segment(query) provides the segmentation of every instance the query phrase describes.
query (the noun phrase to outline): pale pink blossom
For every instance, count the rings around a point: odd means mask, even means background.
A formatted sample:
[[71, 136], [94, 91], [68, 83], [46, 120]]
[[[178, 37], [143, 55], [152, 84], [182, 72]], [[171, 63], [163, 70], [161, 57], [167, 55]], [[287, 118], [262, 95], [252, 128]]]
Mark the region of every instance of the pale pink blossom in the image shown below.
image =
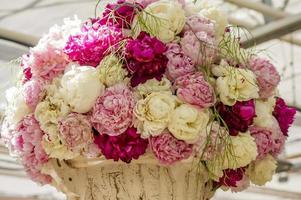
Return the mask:
[[40, 79], [32, 79], [28, 81], [23, 85], [23, 93], [24, 99], [26, 103], [30, 108], [35, 109], [38, 103], [42, 100], [43, 96], [43, 90], [46, 83], [44, 80]]
[[15, 130], [16, 139], [15, 148], [18, 149], [18, 153], [25, 168], [25, 170], [32, 180], [39, 182], [43, 184], [47, 184], [51, 182], [52, 178], [49, 176], [41, 173], [41, 169], [44, 164], [48, 162], [48, 157], [43, 148], [41, 143], [44, 132], [40, 128], [38, 121], [34, 117], [33, 115], [27, 115], [23, 120], [19, 122]]
[[201, 32], [194, 33], [193, 31], [186, 31], [180, 43], [183, 51], [185, 55], [189, 56], [192, 60], [194, 64], [204, 66], [209, 65], [213, 63], [217, 56], [217, 46], [215, 38], [211, 36], [207, 33], [203, 31]]
[[267, 98], [271, 96], [275, 93], [275, 89], [276, 89], [280, 81], [280, 76], [275, 67], [270, 61], [264, 58], [254, 57], [250, 60], [249, 68], [252, 72], [253, 71], [256, 76], [258, 85], [259, 87], [259, 93], [261, 98]]
[[210, 37], [215, 37], [215, 26], [214, 22], [207, 18], [200, 15], [192, 15], [186, 19], [186, 24], [184, 28], [185, 31], [191, 31], [194, 33], [202, 32], [206, 32]]
[[123, 133], [132, 125], [133, 117], [133, 109], [135, 105], [135, 100], [134, 95], [127, 86], [122, 84], [118, 84], [107, 89], [103, 95], [98, 98], [92, 110], [91, 122], [94, 128], [101, 134], [107, 134], [111, 136], [115, 136], [119, 135]]
[[176, 79], [174, 86], [177, 91], [177, 96], [183, 101], [190, 104], [198, 106], [201, 108], [206, 108], [210, 107], [214, 105], [216, 101], [216, 99], [213, 87], [205, 80], [201, 72], [195, 72], [197, 73], [193, 73], [182, 76]]
[[166, 74], [169, 79], [171, 80], [175, 80], [177, 77], [182, 76], [195, 71], [195, 68], [192, 61], [190, 57], [186, 56], [179, 45], [180, 44], [175, 43], [171, 43], [167, 45], [167, 51], [165, 54], [168, 59]]
[[184, 141], [179, 140], [174, 137], [173, 137], [170, 133], [166, 132], [156, 137], [151, 137], [150, 140], [150, 145], [153, 152], [155, 156], [159, 161], [161, 163], [167, 165], [169, 165], [184, 159], [187, 159], [192, 153], [192, 145], [188, 144]]
[[89, 144], [93, 143], [93, 137], [92, 126], [89, 121], [87, 116], [81, 114], [75, 113], [71, 113], [65, 118], [59, 122], [59, 127], [60, 135], [64, 143], [67, 147], [70, 150], [74, 152], [79, 152], [85, 148], [87, 148]]

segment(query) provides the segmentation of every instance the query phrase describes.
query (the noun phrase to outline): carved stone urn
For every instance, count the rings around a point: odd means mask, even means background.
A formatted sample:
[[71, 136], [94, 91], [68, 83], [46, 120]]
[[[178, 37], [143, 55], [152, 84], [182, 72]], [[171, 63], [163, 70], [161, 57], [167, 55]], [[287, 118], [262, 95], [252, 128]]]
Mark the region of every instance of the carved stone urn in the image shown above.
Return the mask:
[[53, 185], [66, 194], [68, 200], [206, 200], [211, 198], [214, 193], [212, 184], [209, 180], [208, 174], [204, 166], [197, 161], [190, 160], [170, 166], [162, 166], [153, 158], [144, 157], [129, 164], [119, 162], [115, 162], [99, 158], [98, 159], [65, 161], [51, 160], [44, 171], [52, 176], [54, 180]]

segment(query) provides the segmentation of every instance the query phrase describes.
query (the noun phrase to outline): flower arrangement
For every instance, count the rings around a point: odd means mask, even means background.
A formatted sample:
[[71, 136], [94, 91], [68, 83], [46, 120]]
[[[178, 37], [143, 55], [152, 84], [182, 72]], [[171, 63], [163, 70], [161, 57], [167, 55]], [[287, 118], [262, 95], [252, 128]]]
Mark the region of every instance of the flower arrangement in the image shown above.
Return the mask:
[[6, 93], [8, 105], [2, 128], [1, 135], [12, 154], [20, 159], [30, 177], [41, 184], [49, 184], [52, 180], [51, 176], [43, 173], [44, 166], [50, 159], [67, 160], [82, 158], [103, 158], [128, 164], [148, 154], [158, 161], [158, 165], [173, 165], [186, 160], [197, 160], [210, 175], [210, 178], [216, 189], [220, 187], [234, 191], [240, 191], [248, 187], [250, 183], [262, 185], [271, 180], [276, 168], [276, 159], [283, 149], [288, 135], [288, 129], [293, 122], [296, 110], [287, 106], [277, 92], [280, 77], [272, 63], [253, 52], [241, 47], [238, 36], [233, 33], [234, 27], [227, 26], [226, 15], [215, 7], [201, 7], [199, 11], [193, 4], [184, 1], [146, 0], [119, 0], [106, 6], [101, 16], [84, 21], [67, 19], [63, 26], [54, 26], [27, 55], [23, 56], [21, 66], [23, 74], [16, 87], [10, 88]]

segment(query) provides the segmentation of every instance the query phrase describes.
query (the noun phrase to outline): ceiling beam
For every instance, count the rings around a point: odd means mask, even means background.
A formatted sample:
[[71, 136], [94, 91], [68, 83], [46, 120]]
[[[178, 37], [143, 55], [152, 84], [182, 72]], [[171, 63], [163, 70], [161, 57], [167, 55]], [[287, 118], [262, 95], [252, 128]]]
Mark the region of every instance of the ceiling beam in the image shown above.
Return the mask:
[[251, 47], [255, 44], [257, 45], [270, 40], [279, 38], [283, 36], [301, 29], [301, 14], [296, 14], [298, 15], [293, 15], [271, 22], [265, 26], [259, 27], [249, 32], [252, 36], [251, 38], [243, 40], [242, 43], [245, 48]]

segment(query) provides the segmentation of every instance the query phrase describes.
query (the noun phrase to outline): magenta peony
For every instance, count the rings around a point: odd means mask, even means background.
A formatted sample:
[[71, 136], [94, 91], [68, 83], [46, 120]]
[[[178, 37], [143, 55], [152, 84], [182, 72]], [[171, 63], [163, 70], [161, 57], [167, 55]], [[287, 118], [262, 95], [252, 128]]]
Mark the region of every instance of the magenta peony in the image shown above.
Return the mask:
[[26, 103], [30, 108], [35, 109], [35, 108], [40, 101], [42, 100], [43, 96], [43, 90], [46, 83], [44, 80], [40, 79], [32, 79], [24, 83], [23, 88], [23, 93], [24, 99]]
[[197, 72], [178, 77], [175, 81], [174, 86], [177, 91], [177, 95], [179, 99], [185, 102], [190, 104], [195, 105], [201, 108], [206, 108], [210, 107], [214, 105], [216, 101], [215, 93], [213, 88], [204, 78], [202, 73], [201, 72]]
[[231, 187], [236, 187], [238, 186], [238, 182], [242, 180], [244, 178], [245, 174], [245, 169], [243, 168], [239, 168], [237, 169], [228, 169], [223, 171], [224, 174], [223, 175], [219, 180], [219, 184], [224, 186]]
[[274, 117], [276, 118], [278, 122], [283, 135], [288, 136], [288, 130], [294, 121], [294, 120], [296, 113], [296, 109], [291, 107], [288, 107], [285, 102], [282, 98], [278, 97], [276, 101], [276, 104], [273, 113]]
[[267, 98], [271, 96], [272, 96], [280, 81], [280, 76], [275, 67], [269, 60], [262, 58], [253, 57], [250, 62], [249, 67], [250, 70], [253, 71], [256, 76], [258, 84], [260, 90], [259, 93], [261, 98]]
[[123, 134], [116, 136], [110, 136], [105, 134], [101, 134], [95, 137], [95, 142], [101, 150], [102, 154], [107, 158], [105, 159], [112, 159], [115, 161], [122, 160], [123, 162], [130, 163], [132, 159], [137, 159], [146, 152], [146, 149], [148, 145], [148, 140], [144, 139], [142, 139], [135, 128], [128, 128]]
[[240, 102], [236, 102], [236, 104], [232, 106], [227, 106], [221, 103], [217, 105], [217, 109], [219, 113], [227, 125], [229, 129], [229, 134], [233, 136], [234, 136], [238, 135], [239, 131], [243, 133], [247, 131], [249, 126], [253, 123], [253, 120], [256, 115], [255, 111], [255, 107], [254, 100], [248, 100], [250, 101]]
[[18, 149], [21, 159], [22, 163], [25, 168], [25, 170], [32, 180], [39, 182], [43, 184], [47, 184], [51, 182], [52, 178], [50, 176], [42, 174], [40, 171], [43, 165], [48, 162], [48, 157], [43, 148], [41, 142], [44, 134], [40, 127], [38, 122], [33, 115], [27, 115], [23, 120], [19, 122], [15, 130], [16, 137], [17, 137], [15, 145], [15, 149]]
[[258, 160], [262, 159], [267, 156], [266, 155], [272, 151], [274, 143], [272, 131], [266, 128], [263, 128], [254, 126], [249, 128], [251, 136], [255, 138], [255, 141], [257, 145], [257, 151], [258, 153], [257, 158]]
[[119, 0], [115, 3], [111, 3], [107, 4], [105, 9], [103, 13], [103, 18], [100, 20], [100, 24], [110, 26], [114, 26], [118, 28], [122, 28], [129, 29], [136, 14], [137, 9], [140, 9], [140, 5], [139, 5], [135, 3], [129, 3], [125, 1], [127, 0]]
[[181, 160], [186, 159], [192, 154], [192, 147], [194, 146], [183, 141], [177, 139], [170, 134], [170, 133], [166, 132], [158, 136], [150, 138], [150, 146], [154, 154], [161, 164], [170, 165], [176, 162]]
[[135, 105], [135, 100], [134, 95], [127, 86], [122, 84], [118, 84], [120, 85], [115, 85], [109, 88], [105, 91], [103, 95], [98, 98], [92, 110], [91, 122], [94, 128], [101, 134], [107, 134], [111, 136], [115, 136], [119, 135], [123, 133], [132, 125], [133, 117], [133, 109]]
[[143, 83], [152, 78], [161, 79], [166, 70], [168, 60], [164, 54], [166, 51], [166, 45], [156, 38], [151, 36], [145, 32], [141, 32], [137, 38], [138, 39], [130, 39], [126, 46], [126, 50], [127, 68], [130, 73], [133, 77], [131, 79], [131, 85], [134, 87], [141, 83]]
[[123, 39], [123, 35], [121, 30], [117, 28], [113, 27], [109, 27], [104, 25], [100, 25], [98, 19], [91, 19], [90, 25], [88, 21], [85, 25], [84, 23], [81, 33], [69, 37], [69, 39], [64, 50], [67, 55], [68, 55], [70, 60], [77, 62], [81, 65], [85, 65], [92, 66], [96, 67], [104, 57], [112, 51], [116, 50], [119, 42]]
[[165, 54], [168, 59], [167, 68], [166, 74], [168, 79], [170, 79], [172, 81], [179, 77], [195, 71], [195, 68], [192, 61], [188, 56], [184, 55], [184, 54], [180, 46], [176, 43], [169, 43], [171, 44], [167, 44], [167, 50]]
[[216, 44], [215, 38], [212, 37], [205, 32], [199, 32], [195, 33], [191, 31], [186, 31], [180, 43], [184, 54], [191, 58], [194, 64], [203, 66], [212, 64], [216, 58], [217, 55]]
[[79, 152], [88, 147], [89, 144], [93, 143], [93, 137], [92, 126], [89, 121], [87, 117], [87, 116], [80, 114], [76, 113], [72, 113], [67, 116], [67, 117], [60, 121], [58, 127], [59, 125], [60, 138], [61, 138], [68, 149], [74, 152]]
[[32, 75], [30, 67], [26, 62], [27, 58], [28, 60], [29, 55], [23, 55], [22, 58], [20, 66], [22, 68], [23, 74], [23, 78], [22, 82], [24, 83], [28, 81], [32, 78]]
[[186, 24], [184, 28], [184, 31], [191, 31], [194, 33], [202, 32], [206, 32], [208, 35], [209, 36], [213, 38], [215, 37], [215, 26], [214, 22], [207, 18], [200, 15], [193, 15], [189, 17], [188, 17], [186, 21]]

